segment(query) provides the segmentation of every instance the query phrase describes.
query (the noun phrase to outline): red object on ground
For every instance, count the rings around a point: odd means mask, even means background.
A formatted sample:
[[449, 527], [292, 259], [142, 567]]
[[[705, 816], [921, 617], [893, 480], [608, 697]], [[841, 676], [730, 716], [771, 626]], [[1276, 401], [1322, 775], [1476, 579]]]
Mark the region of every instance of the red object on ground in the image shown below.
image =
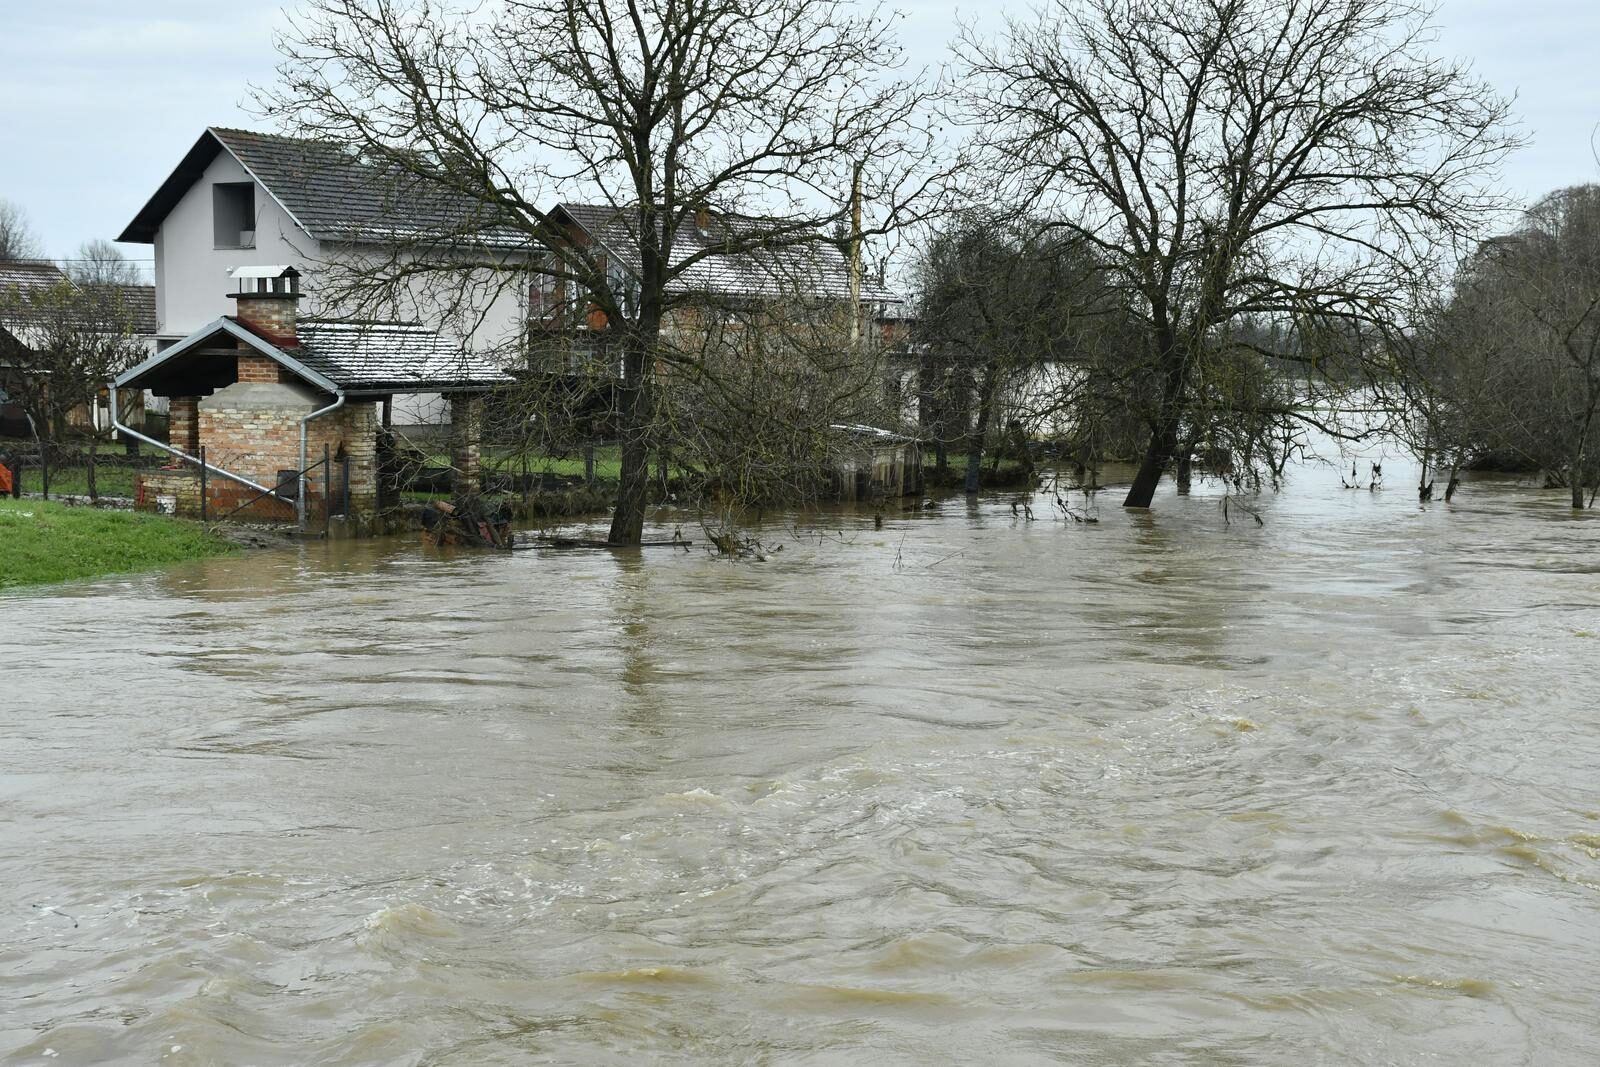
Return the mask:
[[13, 486], [12, 473], [9, 467], [0, 462], [0, 495], [10, 495], [13, 491]]

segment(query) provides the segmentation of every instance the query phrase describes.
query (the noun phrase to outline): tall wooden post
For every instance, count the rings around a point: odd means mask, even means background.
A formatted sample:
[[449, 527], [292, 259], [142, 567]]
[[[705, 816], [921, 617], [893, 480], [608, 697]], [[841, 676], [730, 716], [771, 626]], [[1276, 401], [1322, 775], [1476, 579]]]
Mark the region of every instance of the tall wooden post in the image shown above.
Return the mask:
[[857, 162], [854, 166], [851, 197], [851, 223], [849, 272], [850, 304], [850, 343], [853, 352], [859, 349], [861, 330], [861, 265], [862, 223], [861, 190], [863, 162]]
[[322, 466], [324, 477], [324, 539], [328, 539], [331, 529], [331, 517], [333, 505], [333, 499], [331, 481], [331, 462], [329, 445], [324, 442]]

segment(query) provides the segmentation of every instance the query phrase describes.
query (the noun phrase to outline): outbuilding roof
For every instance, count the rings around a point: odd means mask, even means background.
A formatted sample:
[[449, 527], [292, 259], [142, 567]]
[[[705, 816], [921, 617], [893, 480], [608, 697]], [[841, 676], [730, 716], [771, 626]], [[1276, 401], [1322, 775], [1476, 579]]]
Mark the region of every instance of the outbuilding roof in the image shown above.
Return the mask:
[[298, 329], [301, 347], [291, 351], [302, 364], [322, 374], [348, 391], [400, 392], [447, 391], [453, 388], [481, 388], [512, 381], [511, 377], [486, 356], [464, 349], [460, 344], [420, 325], [390, 323], [304, 322]]
[[[850, 299], [850, 265], [836, 242], [822, 235], [800, 235], [798, 243], [759, 248], [761, 236], [774, 230], [774, 221], [739, 215], [711, 213], [703, 230], [692, 217], [676, 231], [672, 260], [678, 264], [701, 252], [709, 253], [678, 276], [669, 286], [672, 291], [738, 298], [776, 297], [790, 295], [833, 300]], [[562, 203], [557, 207], [636, 277], [640, 272], [639, 212], [627, 207]], [[864, 275], [860, 284], [860, 299], [865, 302], [900, 303], [902, 298], [892, 290]], [[721, 251], [731, 243], [754, 242], [758, 247], [740, 252]]]
[[206, 393], [232, 380], [233, 364], [228, 361], [225, 373], [218, 369], [218, 358], [237, 350], [237, 341], [270, 358], [319, 390], [359, 395], [385, 395], [397, 392], [451, 392], [482, 391], [514, 380], [489, 358], [469, 351], [434, 331], [411, 323], [305, 322], [298, 327], [298, 347], [280, 347], [230, 316], [218, 319], [116, 378], [118, 388], [143, 387], [174, 395], [182, 380], [192, 378]]
[[418, 240], [478, 244], [499, 248], [523, 247], [527, 239], [491, 207], [455, 191], [425, 181], [388, 163], [365, 159], [338, 143], [289, 137], [212, 126], [204, 132], [177, 167], [124, 230], [117, 240], [151, 244], [162, 221], [220, 152], [229, 152], [302, 229], [318, 240], [384, 244]]

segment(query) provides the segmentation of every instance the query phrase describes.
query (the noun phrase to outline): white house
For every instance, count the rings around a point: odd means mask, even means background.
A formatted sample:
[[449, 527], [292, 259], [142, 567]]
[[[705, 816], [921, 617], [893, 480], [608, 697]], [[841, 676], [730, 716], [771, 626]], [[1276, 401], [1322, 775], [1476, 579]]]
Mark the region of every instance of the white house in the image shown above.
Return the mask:
[[[412, 283], [383, 309], [361, 308], [362, 318], [423, 325], [461, 344], [463, 355], [516, 347], [526, 319], [525, 239], [484, 219], [478, 205], [435, 189], [423, 189], [406, 177], [328, 143], [216, 127], [208, 128], [117, 239], [154, 245], [157, 343], [164, 348], [232, 311], [225, 283], [235, 268], [295, 263], [304, 274], [305, 318], [350, 319], [353, 309], [330, 306], [318, 278], [334, 264], [388, 256], [421, 240], [439, 239], [470, 246], [504, 262], [505, 273], [490, 272], [478, 278], [465, 315], [453, 315], [442, 293], [421, 280]], [[400, 422], [436, 421], [443, 409], [432, 396], [396, 396], [394, 420]]]

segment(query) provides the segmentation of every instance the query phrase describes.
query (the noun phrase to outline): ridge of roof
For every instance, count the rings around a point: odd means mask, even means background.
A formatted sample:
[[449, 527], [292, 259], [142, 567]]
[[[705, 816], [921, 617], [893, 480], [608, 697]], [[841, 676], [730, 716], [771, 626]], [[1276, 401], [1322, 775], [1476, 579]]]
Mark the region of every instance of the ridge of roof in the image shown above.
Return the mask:
[[315, 239], [381, 244], [428, 239], [469, 242], [495, 248], [525, 247], [526, 235], [495, 216], [491, 206], [396, 167], [365, 159], [337, 142], [210, 125], [117, 239], [137, 243], [152, 243], [162, 222], [221, 152], [227, 152], [304, 233]]

